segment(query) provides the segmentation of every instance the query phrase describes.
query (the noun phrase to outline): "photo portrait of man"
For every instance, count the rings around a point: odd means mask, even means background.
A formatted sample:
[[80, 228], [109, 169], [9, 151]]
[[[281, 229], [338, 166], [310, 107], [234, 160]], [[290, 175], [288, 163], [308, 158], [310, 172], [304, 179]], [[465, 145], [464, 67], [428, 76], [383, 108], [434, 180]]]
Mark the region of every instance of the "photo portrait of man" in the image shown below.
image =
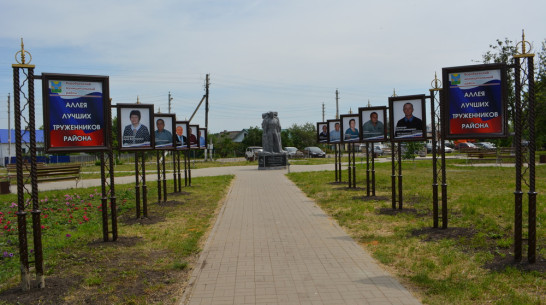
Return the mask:
[[384, 125], [382, 121], [379, 121], [379, 116], [377, 112], [376, 111], [372, 111], [369, 117], [370, 119], [363, 124], [362, 127], [363, 134], [363, 138], [367, 139], [368, 138], [383, 138], [384, 136]]
[[330, 122], [331, 127], [333, 124], [333, 129], [332, 127], [329, 133], [330, 141], [331, 142], [339, 142], [341, 139], [341, 127], [339, 122]]
[[176, 146], [178, 147], [183, 146], [187, 146], [187, 138], [184, 134], [184, 129], [183, 125], [176, 124], [176, 137], [175, 135], [176, 142]]
[[395, 132], [395, 137], [418, 137], [422, 136], [423, 131], [422, 120], [417, 117], [413, 116], [414, 108], [413, 103], [407, 102], [403, 104], [403, 110], [404, 116], [402, 119], [398, 120], [396, 125]]
[[198, 142], [196, 134], [195, 134], [198, 130], [198, 126], [194, 125], [190, 125], [188, 128], [188, 137], [189, 143], [191, 147], [196, 147], [198, 146]]
[[201, 148], [205, 148], [206, 146], [206, 140], [205, 136], [206, 132], [206, 129], [202, 128], [201, 127], [198, 131], [199, 147]]
[[156, 120], [156, 121], [155, 140], [156, 147], [157, 146], [172, 146], [173, 141], [173, 137], [171, 132], [169, 130], [165, 129], [165, 120], [161, 118], [160, 118]]
[[146, 125], [140, 123], [142, 117], [140, 110], [132, 109], [129, 114], [130, 124], [125, 126], [122, 137], [123, 139], [123, 146], [127, 147], [136, 146], [144, 146], [150, 144], [150, 133]]
[[328, 139], [328, 129], [327, 124], [321, 124], [323, 125], [319, 125], [321, 129], [319, 133], [319, 142], [326, 142]]
[[358, 141], [359, 137], [359, 132], [357, 128], [356, 127], [356, 120], [353, 118], [352, 117], [349, 121], [349, 128], [346, 129], [344, 135], [344, 140], [347, 141]]

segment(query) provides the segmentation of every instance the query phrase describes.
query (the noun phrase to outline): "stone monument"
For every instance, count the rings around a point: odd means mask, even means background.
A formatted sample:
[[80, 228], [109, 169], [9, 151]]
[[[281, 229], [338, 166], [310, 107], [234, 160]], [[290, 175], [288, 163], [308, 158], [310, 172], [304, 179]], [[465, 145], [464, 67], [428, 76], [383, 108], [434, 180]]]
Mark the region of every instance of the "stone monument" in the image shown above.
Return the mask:
[[270, 111], [262, 114], [263, 119], [262, 124], [263, 135], [262, 136], [262, 143], [263, 151], [258, 154], [258, 159], [259, 169], [284, 169], [287, 165], [287, 154], [282, 150], [281, 133], [281, 129], [280, 122], [278, 118], [278, 112]]

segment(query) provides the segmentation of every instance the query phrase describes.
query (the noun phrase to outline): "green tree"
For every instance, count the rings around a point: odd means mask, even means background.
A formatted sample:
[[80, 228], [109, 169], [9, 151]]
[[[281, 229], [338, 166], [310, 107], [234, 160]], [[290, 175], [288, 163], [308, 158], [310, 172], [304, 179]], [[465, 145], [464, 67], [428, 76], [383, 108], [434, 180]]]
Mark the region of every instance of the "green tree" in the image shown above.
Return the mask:
[[536, 115], [535, 126], [535, 137], [537, 150], [538, 149], [546, 150], [546, 38], [541, 45], [541, 51], [537, 55], [537, 74], [535, 86], [535, 101], [536, 107], [535, 111]]
[[290, 137], [290, 132], [287, 130], [282, 130], [281, 133], [281, 139], [283, 147], [294, 147], [292, 139]]
[[262, 136], [263, 132], [262, 129], [261, 129], [256, 126], [257, 127], [250, 127], [247, 134], [243, 140], [242, 143], [245, 149], [250, 146], [262, 146]]
[[[512, 40], [506, 38], [503, 40], [497, 39], [495, 44], [490, 44], [490, 50], [485, 53], [482, 57], [483, 63], [487, 64], [492, 63], [499, 63], [512, 64], [513, 55], [515, 55], [517, 50], [515, 45]], [[507, 103], [508, 127], [509, 131], [514, 131], [514, 127], [513, 123], [515, 120], [515, 108], [514, 69], [508, 69], [507, 74], [508, 74], [507, 85], [507, 96], [508, 98]], [[512, 142], [512, 138], [511, 136], [507, 138], [495, 140], [488, 140], [497, 144], [497, 146], [511, 146]]]
[[[541, 49], [535, 57], [535, 111], [536, 116], [535, 125], [535, 136], [537, 149], [546, 145], [546, 62], [546, 40], [541, 43]], [[496, 43], [490, 45], [490, 50], [485, 53], [482, 57], [483, 63], [500, 63], [513, 64], [513, 57], [516, 53], [517, 49], [513, 41], [507, 38], [503, 40], [497, 39]], [[515, 121], [515, 87], [514, 89], [515, 80], [514, 69], [508, 69], [508, 102], [508, 108], [509, 128], [510, 132], [514, 130], [513, 122]], [[501, 139], [493, 141], [502, 146], [511, 146], [512, 136], [507, 139]], [[527, 94], [524, 94], [521, 99], [529, 98]]]
[[115, 154], [117, 154], [119, 158], [118, 141], [118, 119], [116, 115], [112, 120], [112, 126], [111, 124], [112, 132], [112, 148]]
[[241, 143], [237, 143], [233, 142], [231, 138], [226, 134], [220, 133], [222, 134], [216, 134], [210, 135], [214, 146], [214, 153], [216, 157], [231, 157], [242, 156], [243, 152], [243, 146]]
[[316, 146], [317, 143], [316, 138], [316, 129], [314, 124], [308, 122], [303, 125], [294, 124], [288, 129], [289, 137], [292, 142], [292, 146], [299, 148], [297, 149], [302, 149], [308, 146]]

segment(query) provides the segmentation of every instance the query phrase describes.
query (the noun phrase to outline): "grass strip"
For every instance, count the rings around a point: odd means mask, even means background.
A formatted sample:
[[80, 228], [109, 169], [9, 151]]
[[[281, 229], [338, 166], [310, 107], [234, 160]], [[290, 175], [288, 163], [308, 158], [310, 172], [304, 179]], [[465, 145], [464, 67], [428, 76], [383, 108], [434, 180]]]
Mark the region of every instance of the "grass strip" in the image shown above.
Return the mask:
[[[447, 169], [449, 224], [448, 230], [432, 229], [432, 167], [430, 161], [403, 161], [403, 184], [404, 204], [402, 210], [392, 210], [391, 199], [391, 163], [376, 163], [376, 197], [365, 197], [365, 191], [348, 191], [346, 186], [332, 183], [335, 179], [333, 171], [294, 173], [287, 175], [328, 214], [338, 222], [355, 240], [372, 254], [390, 273], [395, 275], [427, 304], [546, 304], [546, 279], [545, 275], [546, 259], [546, 209], [543, 192], [538, 194], [537, 201], [537, 263], [533, 265], [526, 264], [526, 257], [521, 264], [513, 264], [514, 200], [514, 168], [461, 166], [461, 161], [450, 161]], [[537, 190], [546, 190], [546, 166], [537, 166]], [[365, 187], [366, 166], [357, 164], [357, 187]], [[527, 203], [524, 196], [524, 224], [527, 222]], [[523, 238], [527, 238], [527, 228], [525, 224]], [[343, 179], [347, 180], [347, 171], [343, 171]], [[524, 245], [524, 257], [528, 250]]]
[[[42, 216], [44, 256], [46, 275], [46, 289], [35, 289], [23, 294], [18, 287], [20, 282], [16, 219], [12, 216], [17, 209], [14, 195], [1, 196], [0, 210], [3, 216], [0, 238], [0, 253], [9, 253], [0, 259], [0, 304], [89, 304], [173, 304], [182, 293], [181, 288], [189, 277], [189, 273], [199, 254], [207, 231], [211, 225], [232, 180], [232, 176], [192, 178], [192, 187], [185, 187], [181, 193], [169, 194], [168, 201], [158, 203], [155, 182], [148, 183], [148, 218], [136, 219], [134, 184], [116, 185], [119, 239], [115, 242], [103, 242], [100, 202], [100, 195], [95, 188], [61, 191], [41, 192], [40, 197]], [[32, 250], [32, 238], [30, 233], [28, 247]]]

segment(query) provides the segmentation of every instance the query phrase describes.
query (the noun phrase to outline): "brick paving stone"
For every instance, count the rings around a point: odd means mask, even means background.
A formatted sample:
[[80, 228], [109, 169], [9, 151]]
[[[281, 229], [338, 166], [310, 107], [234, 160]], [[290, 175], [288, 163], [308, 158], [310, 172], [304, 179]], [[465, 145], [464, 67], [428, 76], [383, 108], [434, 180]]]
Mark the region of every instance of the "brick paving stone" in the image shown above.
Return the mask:
[[421, 303], [396, 280], [380, 267], [371, 257], [310, 199], [305, 196], [285, 175], [286, 171], [279, 170], [263, 171], [246, 167], [229, 168], [236, 177], [212, 231], [192, 275], [187, 289], [179, 304], [184, 305], [211, 304], [269, 304], [322, 305], [365, 304], [412, 305]]

